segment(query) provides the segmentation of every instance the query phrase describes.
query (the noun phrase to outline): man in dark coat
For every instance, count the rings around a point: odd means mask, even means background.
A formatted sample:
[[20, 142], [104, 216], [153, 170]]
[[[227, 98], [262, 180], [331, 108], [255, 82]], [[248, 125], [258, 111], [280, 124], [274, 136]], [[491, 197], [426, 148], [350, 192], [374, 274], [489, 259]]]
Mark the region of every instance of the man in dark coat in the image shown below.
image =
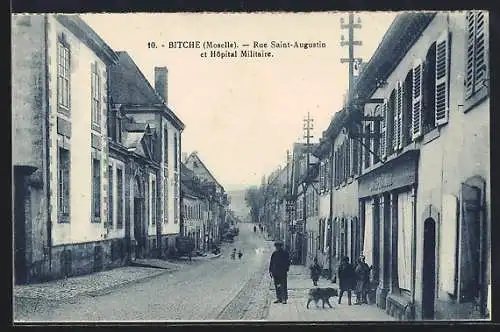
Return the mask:
[[347, 291], [348, 301], [348, 305], [351, 305], [351, 293], [355, 286], [356, 278], [355, 272], [353, 266], [349, 262], [349, 257], [344, 257], [341, 264], [339, 266], [338, 271], [339, 287], [339, 291], [338, 304], [342, 304], [341, 303], [342, 296], [345, 291]]
[[273, 303], [281, 303], [286, 304], [288, 296], [287, 289], [287, 274], [289, 270], [290, 262], [290, 258], [288, 253], [283, 247], [283, 243], [280, 241], [276, 241], [275, 244], [276, 249], [271, 256], [269, 268], [269, 272], [274, 281], [275, 286], [276, 290], [276, 294], [277, 300]]

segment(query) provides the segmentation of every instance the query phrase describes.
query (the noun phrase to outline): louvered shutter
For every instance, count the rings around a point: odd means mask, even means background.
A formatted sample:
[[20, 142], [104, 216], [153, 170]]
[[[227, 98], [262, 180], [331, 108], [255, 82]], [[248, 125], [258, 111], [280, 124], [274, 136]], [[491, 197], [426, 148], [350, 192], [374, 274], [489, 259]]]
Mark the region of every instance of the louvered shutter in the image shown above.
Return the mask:
[[401, 149], [402, 145], [402, 123], [403, 101], [403, 89], [402, 85], [400, 81], [398, 81], [396, 91], [396, 102], [394, 114], [394, 121], [393, 125], [394, 129], [394, 135], [393, 144], [394, 150]]
[[486, 50], [486, 38], [485, 34], [486, 24], [485, 20], [486, 20], [484, 11], [477, 11], [475, 14], [475, 36], [474, 49], [475, 53], [474, 58], [474, 92], [482, 88], [487, 77]]
[[384, 102], [382, 106], [382, 112], [381, 117], [382, 115], [382, 119], [380, 122], [380, 153], [382, 158], [386, 158], [386, 152], [387, 132], [386, 128], [387, 120], [386, 118], [387, 114], [387, 110], [388, 104], [387, 100], [384, 100]]
[[421, 136], [422, 132], [422, 94], [423, 72], [423, 64], [422, 60], [417, 60], [414, 64], [413, 68], [412, 101], [412, 121], [411, 132], [413, 140]]
[[467, 41], [466, 62], [465, 85], [465, 99], [469, 98], [474, 92], [474, 65], [475, 43], [475, 15], [473, 11], [469, 11], [466, 16], [467, 26]]
[[449, 34], [447, 30], [438, 38], [436, 45], [436, 70], [435, 93], [435, 121], [437, 127], [448, 122], [449, 112], [449, 47]]

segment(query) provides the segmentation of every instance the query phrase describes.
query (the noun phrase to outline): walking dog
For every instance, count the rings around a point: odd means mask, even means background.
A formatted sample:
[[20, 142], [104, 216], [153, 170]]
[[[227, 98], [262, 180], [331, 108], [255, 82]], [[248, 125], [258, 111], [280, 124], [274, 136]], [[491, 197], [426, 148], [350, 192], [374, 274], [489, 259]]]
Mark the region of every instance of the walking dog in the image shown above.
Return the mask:
[[309, 290], [309, 297], [307, 303], [306, 308], [309, 309], [309, 304], [313, 301], [315, 302], [316, 306], [317, 307], [318, 307], [318, 303], [321, 298], [322, 302], [322, 308], [325, 308], [325, 303], [331, 308], [333, 308], [329, 301], [330, 297], [338, 296], [338, 290], [334, 288], [329, 287], [327, 288], [313, 288]]

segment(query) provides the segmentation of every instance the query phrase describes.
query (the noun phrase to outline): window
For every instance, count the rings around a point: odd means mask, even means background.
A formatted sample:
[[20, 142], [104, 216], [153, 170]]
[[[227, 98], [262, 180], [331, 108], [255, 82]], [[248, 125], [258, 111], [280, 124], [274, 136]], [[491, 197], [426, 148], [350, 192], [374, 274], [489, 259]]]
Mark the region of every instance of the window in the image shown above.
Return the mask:
[[63, 109], [68, 110], [70, 109], [70, 72], [71, 74], [70, 65], [70, 50], [63, 34], [58, 43], [57, 50], [57, 65], [58, 63], [57, 72], [57, 85], [58, 105], [62, 107]]
[[58, 198], [58, 222], [62, 223], [69, 222], [70, 212], [70, 151], [59, 146], [58, 151], [58, 192], [57, 190]]
[[93, 158], [92, 161], [92, 222], [100, 222], [101, 212], [101, 179], [100, 164], [100, 160]]
[[[364, 137], [366, 138], [363, 138], [364, 142], [364, 154], [363, 158], [364, 162], [364, 167], [365, 169], [370, 167], [370, 153], [369, 149], [370, 145], [370, 140], [368, 137]], [[366, 124], [364, 128], [364, 133], [367, 135], [371, 134], [371, 126], [370, 124]]]
[[411, 132], [412, 100], [412, 90], [413, 76], [413, 72], [411, 69], [407, 74], [404, 82], [403, 89], [404, 92], [403, 97], [403, 112], [402, 117], [403, 115], [402, 122], [403, 126], [402, 133], [403, 137], [402, 142], [403, 146], [408, 145], [411, 141]]
[[436, 42], [431, 45], [424, 61], [418, 60], [414, 63], [412, 77], [413, 85], [412, 92], [412, 139], [415, 139], [439, 126], [447, 124], [449, 116], [449, 63], [450, 59], [449, 50], [449, 33], [446, 29], [441, 35]]
[[174, 223], [178, 223], [179, 217], [179, 176], [180, 175], [176, 174], [174, 176]]
[[[164, 223], [168, 223], [168, 216], [169, 212], [168, 207], [168, 179], [166, 176], [164, 179], [164, 218]], [[165, 172], [166, 174], [166, 170], [165, 168]]]
[[113, 220], [114, 216], [113, 211], [114, 206], [113, 205], [113, 198], [114, 200], [113, 192], [114, 188], [113, 187], [113, 166], [109, 164], [108, 169], [108, 192], [109, 190], [108, 197], [108, 224], [111, 228], [113, 225]]
[[117, 228], [119, 229], [123, 228], [123, 211], [124, 203], [123, 205], [124, 200], [123, 193], [123, 174], [122, 169], [118, 168], [117, 168], [116, 172], [117, 186], [116, 184], [117, 190]]
[[470, 11], [466, 13], [467, 29], [467, 42], [466, 65], [465, 88], [465, 99], [471, 101], [477, 97], [482, 97], [487, 95], [488, 79], [488, 35], [488, 17], [484, 11]]
[[108, 122], [108, 137], [114, 141], [115, 139], [116, 141], [117, 133], [117, 110], [109, 109], [107, 118]]
[[94, 127], [93, 129], [99, 129], [101, 125], [101, 79], [98, 71], [98, 67], [96, 62], [91, 64], [91, 95], [92, 119], [92, 123]]
[[168, 132], [166, 128], [164, 130], [164, 161], [165, 167], [168, 167]]
[[394, 123], [395, 117], [394, 115], [397, 110], [396, 106], [397, 98], [396, 100], [397, 94], [397, 89], [394, 89], [391, 94], [388, 100], [386, 112], [386, 121], [387, 119], [386, 128], [386, 151], [387, 155], [391, 155], [394, 151], [394, 139], [395, 131], [394, 133], [395, 125]]
[[174, 170], [177, 170], [178, 168], [178, 145], [177, 147], [178, 142], [177, 133], [174, 133]]
[[433, 43], [429, 49], [425, 59], [425, 63], [423, 67], [423, 86], [425, 89], [423, 92], [423, 102], [422, 117], [423, 133], [424, 135], [430, 131], [435, 128], [435, 101], [436, 69], [436, 43]]
[[151, 185], [151, 219], [152, 225], [155, 225], [156, 223], [156, 213], [157, 215], [156, 206], [156, 202], [157, 198], [156, 193], [156, 181], [154, 180], [152, 180]]

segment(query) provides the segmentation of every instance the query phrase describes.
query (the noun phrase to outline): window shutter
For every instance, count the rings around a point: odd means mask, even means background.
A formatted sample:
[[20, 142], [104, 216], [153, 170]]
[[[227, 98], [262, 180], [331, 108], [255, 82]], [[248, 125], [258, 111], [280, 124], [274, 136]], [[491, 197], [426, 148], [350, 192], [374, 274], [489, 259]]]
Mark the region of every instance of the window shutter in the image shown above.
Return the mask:
[[475, 14], [475, 36], [474, 49], [475, 53], [474, 58], [474, 90], [476, 91], [480, 89], [484, 86], [484, 82], [487, 78], [487, 67], [486, 60], [487, 54], [486, 49], [486, 38], [485, 33], [486, 19], [484, 11], [477, 11]]
[[402, 149], [402, 124], [403, 102], [403, 89], [401, 81], [398, 81], [396, 91], [396, 108], [394, 114], [394, 150]]
[[469, 98], [473, 93], [474, 87], [474, 58], [475, 50], [474, 52], [475, 44], [475, 15], [473, 11], [469, 11], [466, 16], [467, 26], [467, 42], [466, 62], [465, 83], [465, 99]]
[[413, 70], [413, 81], [412, 88], [413, 86], [412, 97], [412, 122], [411, 131], [413, 140], [421, 136], [422, 132], [422, 94], [423, 72], [423, 64], [422, 60], [418, 60], [414, 63]]
[[382, 158], [386, 158], [386, 150], [387, 132], [386, 128], [387, 120], [386, 118], [387, 114], [387, 106], [388, 108], [387, 100], [384, 100], [384, 102], [382, 106], [382, 112], [381, 117], [382, 115], [382, 119], [380, 122], [380, 153]]
[[436, 45], [436, 65], [435, 100], [435, 120], [436, 126], [442, 125], [448, 122], [449, 110], [449, 70], [449, 34], [447, 29], [438, 39]]

